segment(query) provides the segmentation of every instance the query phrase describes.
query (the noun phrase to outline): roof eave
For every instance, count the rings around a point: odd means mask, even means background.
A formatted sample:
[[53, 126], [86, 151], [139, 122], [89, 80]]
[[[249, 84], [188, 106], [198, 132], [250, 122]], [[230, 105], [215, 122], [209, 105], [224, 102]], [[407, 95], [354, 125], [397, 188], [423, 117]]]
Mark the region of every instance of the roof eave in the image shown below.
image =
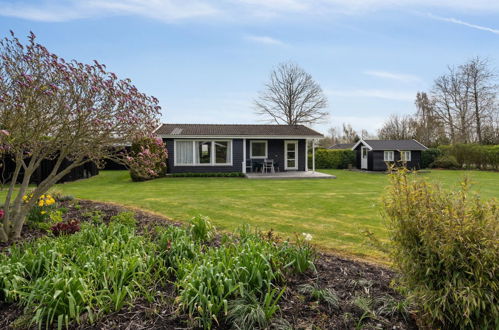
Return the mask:
[[370, 145], [365, 142], [364, 140], [360, 139], [351, 149], [351, 150], [355, 150], [361, 142], [364, 146], [365, 146], [370, 150], [372, 151], [373, 149]]
[[200, 138], [201, 139], [223, 138], [228, 139], [252, 139], [250, 138], [259, 139], [315, 139], [322, 138], [324, 135], [183, 135], [161, 134], [155, 134], [161, 138], [177, 138], [196, 139]]

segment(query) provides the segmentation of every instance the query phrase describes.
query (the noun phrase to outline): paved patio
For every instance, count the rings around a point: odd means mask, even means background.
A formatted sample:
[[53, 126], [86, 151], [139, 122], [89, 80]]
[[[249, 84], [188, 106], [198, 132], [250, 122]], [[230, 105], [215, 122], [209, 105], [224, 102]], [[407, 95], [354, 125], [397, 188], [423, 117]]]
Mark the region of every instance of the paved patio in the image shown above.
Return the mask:
[[308, 171], [286, 171], [288, 172], [264, 173], [254, 172], [245, 174], [248, 179], [335, 179], [336, 176], [318, 172]]

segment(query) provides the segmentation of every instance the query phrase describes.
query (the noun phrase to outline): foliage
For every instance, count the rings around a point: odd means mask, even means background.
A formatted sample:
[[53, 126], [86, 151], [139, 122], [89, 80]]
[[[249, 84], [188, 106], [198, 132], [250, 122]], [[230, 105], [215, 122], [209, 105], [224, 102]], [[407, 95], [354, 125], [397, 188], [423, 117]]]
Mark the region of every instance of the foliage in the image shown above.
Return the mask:
[[285, 250], [286, 258], [289, 262], [285, 267], [292, 267], [295, 272], [299, 274], [303, 273], [312, 268], [315, 272], [314, 260], [315, 262], [315, 250], [310, 242], [313, 236], [307, 233], [302, 233], [302, 235], [296, 235], [296, 241], [293, 246], [289, 246], [289, 242], [285, 242], [284, 244], [286, 248]]
[[[62, 211], [57, 210], [56, 201], [52, 195], [47, 194], [40, 196], [34, 205], [29, 211], [27, 217], [29, 225], [30, 225], [43, 230], [48, 230], [54, 225], [62, 221]], [[32, 193], [22, 196], [23, 203], [29, 203], [33, 197]]]
[[[351, 166], [355, 166], [356, 152], [352, 150], [348, 149], [317, 149], [315, 153], [315, 162], [316, 168], [323, 169], [346, 169]], [[309, 168], [312, 164], [312, 157], [313, 156], [309, 155]]]
[[276, 288], [271, 289], [270, 286], [261, 300], [252, 294], [245, 295], [244, 297], [235, 299], [230, 302], [227, 315], [228, 320], [238, 329], [253, 329], [258, 328], [263, 329], [268, 328], [271, 319], [279, 309], [278, 303], [285, 290], [284, 288], [280, 290]]
[[325, 304], [330, 308], [338, 307], [339, 299], [337, 295], [331, 290], [327, 288], [321, 288], [316, 284], [307, 284], [300, 285], [299, 292], [320, 303]]
[[[174, 227], [159, 229], [158, 245], [163, 252], [165, 263], [176, 276], [175, 284], [179, 292], [177, 299], [182, 309], [187, 311], [192, 318], [198, 321], [204, 328], [211, 328], [214, 322], [220, 325], [220, 318], [229, 314], [229, 306], [237, 306], [238, 312], [230, 314], [230, 319], [237, 324], [244, 327], [254, 324], [266, 323], [277, 310], [277, 304], [282, 294], [282, 290], [277, 289], [277, 285], [283, 281], [286, 269], [295, 270], [293, 257], [297, 254], [298, 246], [287, 244], [278, 244], [273, 241], [264, 239], [259, 233], [252, 233], [248, 226], [240, 229], [236, 240], [224, 242], [220, 247], [203, 247], [198, 239], [193, 237], [192, 231]], [[243, 310], [252, 314], [247, 317], [242, 316]], [[260, 306], [256, 307], [256, 300]]]
[[72, 220], [65, 223], [63, 222], [56, 223], [55, 225], [50, 228], [51, 231], [54, 236], [66, 235], [70, 235], [80, 231], [80, 224], [78, 220]]
[[449, 328], [497, 328], [499, 324], [499, 288], [497, 284], [499, 259], [499, 204], [497, 200], [482, 201], [477, 194], [470, 193], [468, 180], [462, 181], [460, 189], [450, 192], [417, 177], [408, 175], [405, 169], [391, 175], [391, 184], [384, 199], [384, 214], [389, 227], [392, 246], [392, 260], [401, 273], [400, 286], [421, 309], [422, 316], [431, 326]]
[[192, 237], [197, 240], [202, 241], [208, 241], [212, 239], [216, 232], [214, 227], [211, 223], [210, 219], [205, 216], [198, 215], [194, 217], [189, 220], [189, 231]]
[[137, 222], [135, 218], [135, 214], [132, 212], [121, 212], [116, 215], [110, 218], [110, 222], [117, 223], [133, 228], [135, 228], [137, 224]]
[[165, 144], [161, 138], [142, 137], [132, 143], [130, 154], [127, 157], [127, 164], [130, 170], [130, 176], [133, 181], [143, 181], [165, 176], [167, 169], [167, 158], [168, 156]]
[[[92, 64], [85, 64], [75, 61], [67, 61], [50, 52], [42, 45], [37, 43], [35, 35], [31, 32], [25, 45], [11, 31], [11, 36], [0, 40], [0, 156], [12, 158], [15, 165], [5, 199], [5, 214], [0, 227], [0, 242], [19, 238], [27, 215], [41, 195], [45, 194], [53, 185], [75, 168], [89, 162], [101, 163], [102, 159], [112, 157], [117, 146], [125, 144], [139, 136], [150, 134], [157, 126], [157, 118], [161, 112], [157, 99], [139, 92], [129, 79], [121, 80], [113, 73], [107, 71], [105, 66], [96, 61]], [[51, 172], [32, 190], [33, 198], [25, 204], [21, 198], [26, 194], [31, 177], [45, 160], [51, 160], [54, 164]], [[20, 182], [19, 188], [14, 186]]]
[[421, 168], [429, 168], [432, 163], [439, 157], [443, 154], [442, 153], [441, 149], [435, 148], [429, 148], [427, 149], [422, 151], [421, 154]]
[[433, 168], [454, 169], [460, 168], [459, 167], [459, 165], [455, 157], [451, 155], [443, 155], [437, 158], [436, 158], [434, 162], [430, 164], [430, 167]]
[[244, 173], [240, 172], [222, 172], [202, 173], [192, 173], [186, 172], [188, 173], [173, 173], [168, 175], [168, 177], [244, 177]]
[[455, 157], [459, 168], [467, 168], [490, 169], [499, 170], [499, 145], [489, 145], [467, 144], [458, 144], [454, 145], [440, 146], [439, 148], [443, 155]]
[[26, 307], [25, 311], [29, 316], [30, 321], [48, 327], [56, 322], [58, 328], [65, 327], [73, 320], [80, 323], [86, 320], [93, 322], [102, 314], [121, 309], [126, 303], [140, 296], [150, 300], [154, 298], [151, 289], [162, 280], [162, 260], [155, 254], [156, 246], [144, 237], [136, 235], [133, 228], [118, 223], [96, 226], [83, 223], [81, 231], [73, 235], [64, 235], [54, 238], [47, 237], [19, 246], [13, 246], [10, 250], [10, 255], [0, 254], [0, 301], [17, 302]]

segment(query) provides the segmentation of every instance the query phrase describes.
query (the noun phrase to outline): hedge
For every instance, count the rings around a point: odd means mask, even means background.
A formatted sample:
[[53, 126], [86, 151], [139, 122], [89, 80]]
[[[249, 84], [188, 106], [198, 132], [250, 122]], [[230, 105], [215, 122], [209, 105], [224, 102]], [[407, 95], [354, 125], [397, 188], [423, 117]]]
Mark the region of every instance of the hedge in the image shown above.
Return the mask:
[[200, 173], [196, 173], [189, 172], [185, 173], [176, 173], [168, 174], [167, 177], [244, 177], [244, 174], [240, 172], [220, 172]]
[[[455, 157], [459, 168], [467, 168], [490, 169], [499, 170], [499, 145], [489, 145], [467, 144], [457, 144], [455, 145], [451, 145], [439, 146], [438, 149], [441, 153], [435, 156], [433, 160], [441, 156], [451, 156]], [[433, 149], [429, 149], [423, 152], [423, 159], [427, 158], [430, 159], [430, 153], [434, 152]], [[424, 163], [422, 167], [425, 167]]]
[[[344, 169], [355, 166], [356, 155], [355, 151], [348, 149], [317, 149], [315, 153], [315, 167], [322, 169]], [[312, 156], [313, 155], [309, 154], [309, 168], [313, 167], [312, 166]]]

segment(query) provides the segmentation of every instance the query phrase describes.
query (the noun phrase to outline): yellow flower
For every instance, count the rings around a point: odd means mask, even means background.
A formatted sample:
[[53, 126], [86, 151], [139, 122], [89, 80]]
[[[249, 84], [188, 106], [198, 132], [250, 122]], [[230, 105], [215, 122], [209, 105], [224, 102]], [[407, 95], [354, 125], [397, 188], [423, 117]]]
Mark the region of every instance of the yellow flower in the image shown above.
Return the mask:
[[44, 201], [42, 200], [40, 200], [38, 204], [38, 206], [42, 207], [43, 205], [44, 207]]
[[47, 213], [46, 211], [41, 211], [42, 216], [43, 215]]

